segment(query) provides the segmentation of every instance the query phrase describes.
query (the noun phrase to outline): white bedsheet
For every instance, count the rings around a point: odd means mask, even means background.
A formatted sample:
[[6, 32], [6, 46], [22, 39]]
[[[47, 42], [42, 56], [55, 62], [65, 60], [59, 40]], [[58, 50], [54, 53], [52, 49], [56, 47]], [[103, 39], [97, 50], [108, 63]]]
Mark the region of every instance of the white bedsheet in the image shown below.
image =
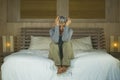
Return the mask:
[[71, 61], [71, 66], [65, 73], [57, 75], [57, 67], [55, 66], [53, 61], [47, 58], [49, 52], [44, 50], [22, 50], [18, 52], [8, 56], [4, 59], [4, 62], [1, 68], [2, 74], [2, 80], [120, 80], [120, 61], [110, 55], [104, 51], [102, 50], [96, 50], [82, 51], [78, 50], [74, 51], [75, 57], [76, 58]]

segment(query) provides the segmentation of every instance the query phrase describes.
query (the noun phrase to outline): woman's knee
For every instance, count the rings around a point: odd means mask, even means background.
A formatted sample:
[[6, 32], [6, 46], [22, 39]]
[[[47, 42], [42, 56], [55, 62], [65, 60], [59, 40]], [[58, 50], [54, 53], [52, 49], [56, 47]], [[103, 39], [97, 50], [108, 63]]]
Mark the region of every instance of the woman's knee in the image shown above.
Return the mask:
[[53, 42], [51, 42], [50, 45], [50, 47], [58, 47], [58, 44], [57, 44]]
[[67, 41], [63, 43], [63, 47], [66, 46], [72, 46], [72, 45], [71, 41]]

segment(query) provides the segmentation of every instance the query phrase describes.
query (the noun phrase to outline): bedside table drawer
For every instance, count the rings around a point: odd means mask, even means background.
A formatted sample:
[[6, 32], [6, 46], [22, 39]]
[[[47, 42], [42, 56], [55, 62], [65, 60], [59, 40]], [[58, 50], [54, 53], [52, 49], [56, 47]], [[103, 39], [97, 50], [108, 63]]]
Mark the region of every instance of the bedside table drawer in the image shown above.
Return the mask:
[[120, 59], [120, 52], [110, 52], [111, 55], [116, 58]]
[[9, 53], [0, 53], [0, 63], [2, 63], [4, 58], [5, 57], [11, 54]]

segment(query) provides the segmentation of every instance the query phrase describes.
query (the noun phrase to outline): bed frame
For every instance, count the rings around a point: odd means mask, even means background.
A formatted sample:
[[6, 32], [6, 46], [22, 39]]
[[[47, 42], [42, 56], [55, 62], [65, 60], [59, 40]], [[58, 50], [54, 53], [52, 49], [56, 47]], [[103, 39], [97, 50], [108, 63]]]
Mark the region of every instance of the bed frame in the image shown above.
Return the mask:
[[[104, 30], [103, 28], [72, 28], [74, 32], [72, 38], [79, 38], [84, 37], [91, 36], [93, 47], [93, 48], [98, 49], [106, 49], [105, 41]], [[48, 37], [49, 36], [49, 32], [50, 28], [40, 28], [36, 27], [38, 28], [35, 28], [31, 27], [33, 28], [28, 27], [26, 28], [21, 28], [20, 38], [19, 41], [20, 39], [19, 43], [20, 41], [19, 46], [18, 44], [19, 49], [27, 49], [29, 47], [30, 41], [30, 36], [44, 36]]]

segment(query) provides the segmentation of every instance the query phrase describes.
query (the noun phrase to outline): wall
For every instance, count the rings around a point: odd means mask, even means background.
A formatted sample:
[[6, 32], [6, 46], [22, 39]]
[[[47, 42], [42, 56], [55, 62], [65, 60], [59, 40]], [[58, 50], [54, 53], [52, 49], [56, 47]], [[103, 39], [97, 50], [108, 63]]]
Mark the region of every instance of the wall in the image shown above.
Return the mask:
[[[51, 27], [53, 23], [53, 20], [46, 20], [42, 22], [41, 20], [23, 21], [25, 20], [21, 21], [19, 19], [19, 15], [17, 14], [19, 14], [17, 10], [18, 10], [17, 4], [15, 4], [19, 1], [17, 0], [0, 0], [0, 36], [5, 35], [12, 35], [17, 36], [19, 33], [21, 27]], [[119, 32], [120, 28], [120, 1], [118, 0], [106, 0], [106, 17], [105, 21], [103, 20], [104, 21], [96, 20], [80, 20], [82, 19], [78, 20], [73, 20], [72, 18], [72, 25], [71, 23], [70, 27], [87, 27], [85, 28], [90, 27], [101, 27], [105, 29], [105, 33], [107, 48], [108, 51], [109, 49], [109, 39], [110, 35], [120, 36], [120, 30]], [[64, 7], [65, 7], [68, 2], [66, 2], [67, 0], [64, 2], [65, 1], [63, 0], [58, 0], [58, 6], [60, 6], [63, 1], [64, 3]], [[58, 12], [64, 12], [60, 14], [63, 14], [68, 15], [68, 12], [65, 12], [60, 9], [60, 8], [58, 8]], [[2, 49], [2, 47], [1, 38], [0, 40], [0, 53]], [[68, 8], [67, 6], [66, 9]]]

